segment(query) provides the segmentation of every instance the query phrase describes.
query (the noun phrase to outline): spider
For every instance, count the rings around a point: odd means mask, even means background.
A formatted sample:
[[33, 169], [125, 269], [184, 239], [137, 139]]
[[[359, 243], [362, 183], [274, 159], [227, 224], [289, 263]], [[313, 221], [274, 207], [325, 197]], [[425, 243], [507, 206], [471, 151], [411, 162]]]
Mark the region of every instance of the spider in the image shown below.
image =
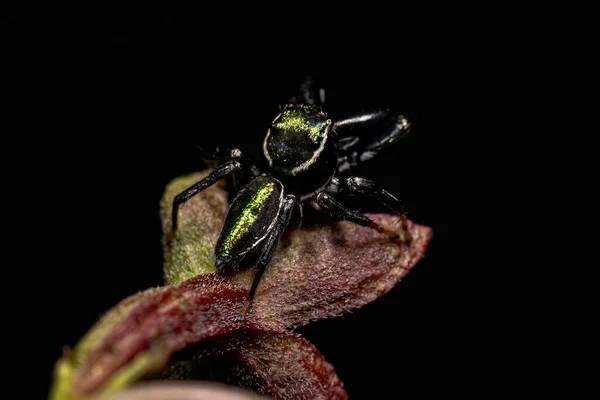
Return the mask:
[[[323, 110], [325, 93], [323, 89], [317, 89], [310, 77], [301, 86], [300, 99], [292, 98], [273, 120], [265, 136], [262, 147], [266, 169], [259, 169], [237, 148], [205, 154], [206, 158], [219, 159], [223, 162], [207, 176], [175, 197], [172, 209], [172, 227], [166, 240], [170, 243], [177, 231], [178, 208], [193, 196], [224, 178], [233, 175], [234, 187], [242, 187], [232, 201], [214, 251], [216, 269], [221, 272], [236, 270], [243, 258], [257, 253], [256, 272], [245, 306], [239, 317], [243, 318], [249, 312], [260, 280], [278, 244], [282, 232], [288, 227], [293, 209], [297, 208], [302, 219], [303, 202], [309, 202], [318, 210], [328, 212], [331, 217], [372, 228], [394, 240], [401, 239], [398, 233], [385, 229], [366, 216], [348, 208], [331, 196], [342, 191], [374, 197], [401, 217], [404, 242], [411, 242], [403, 202], [373, 181], [354, 176], [343, 178], [342, 174], [372, 157], [410, 131], [410, 124], [405, 117], [385, 108], [333, 122]], [[380, 124], [388, 127], [378, 133], [366, 135], [364, 128]]]

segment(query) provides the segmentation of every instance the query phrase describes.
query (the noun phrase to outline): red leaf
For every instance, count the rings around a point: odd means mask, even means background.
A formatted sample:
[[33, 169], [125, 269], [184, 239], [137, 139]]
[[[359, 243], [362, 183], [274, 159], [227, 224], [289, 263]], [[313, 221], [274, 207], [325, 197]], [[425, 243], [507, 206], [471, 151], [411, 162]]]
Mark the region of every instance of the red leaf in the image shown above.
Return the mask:
[[340, 380], [336, 374], [333, 367], [327, 362], [315, 346], [298, 335], [290, 332], [278, 332], [256, 331], [237, 351], [238, 357], [247, 367], [260, 386], [254, 388], [261, 393], [271, 395], [278, 399], [303, 399], [322, 400], [346, 399], [347, 395]]
[[[410, 246], [401, 242], [394, 242], [374, 230], [346, 222], [336, 223], [294, 231], [286, 244], [282, 242], [265, 274], [257, 292], [254, 309], [256, 314], [289, 327], [338, 315], [371, 302], [391, 289], [424, 255], [431, 236], [431, 229], [408, 221], [413, 240]], [[397, 217], [383, 214], [369, 216], [385, 228], [398, 230]]]
[[100, 346], [90, 352], [79, 370], [74, 383], [76, 392], [83, 394], [91, 393], [105, 382], [115, 372], [140, 353], [155, 345], [162, 345], [168, 355], [187, 346], [215, 336], [226, 334], [240, 328], [243, 324], [235, 318], [248, 295], [248, 289], [241, 287], [238, 280], [215, 274], [202, 275], [177, 285], [169, 286], [144, 299], [123, 319], [116, 325]]
[[332, 365], [327, 362], [315, 346], [297, 334], [286, 331], [273, 331], [266, 329], [249, 328], [238, 331], [231, 335], [206, 342], [188, 352], [180, 353], [179, 358], [183, 361], [175, 362], [163, 376], [167, 379], [194, 379], [226, 382], [251, 389], [256, 392], [280, 399], [346, 399], [347, 395]]
[[[228, 343], [221, 351], [231, 350], [245, 372], [241, 376], [246, 384], [278, 398], [313, 399], [345, 398], [346, 394], [332, 366], [326, 362], [314, 346], [298, 336], [282, 330], [310, 321], [336, 316], [367, 304], [390, 290], [424, 255], [432, 234], [430, 228], [409, 222], [413, 243], [394, 242], [374, 230], [345, 222], [333, 222], [329, 224], [292, 230], [282, 240], [259, 285], [253, 309], [244, 322], [235, 318], [245, 303], [250, 284], [247, 273], [228, 276], [216, 273], [199, 275], [180, 283], [162, 288], [142, 299], [84, 359], [75, 374], [74, 387], [79, 394], [89, 394], [100, 388], [107, 380], [139, 354], [158, 345], [166, 357], [188, 346], [215, 339], [211, 346]], [[181, 211], [182, 230], [175, 241], [168, 263], [172, 277], [176, 280], [199, 270], [198, 262], [209, 263], [211, 241], [218, 232], [226, 198], [219, 187], [215, 186], [208, 202], [192, 198]], [[399, 230], [396, 216], [377, 214], [369, 216], [388, 229]], [[203, 215], [201, 236], [193, 227], [200, 222], [191, 217]], [[169, 212], [163, 212], [164, 227], [170, 227]]]

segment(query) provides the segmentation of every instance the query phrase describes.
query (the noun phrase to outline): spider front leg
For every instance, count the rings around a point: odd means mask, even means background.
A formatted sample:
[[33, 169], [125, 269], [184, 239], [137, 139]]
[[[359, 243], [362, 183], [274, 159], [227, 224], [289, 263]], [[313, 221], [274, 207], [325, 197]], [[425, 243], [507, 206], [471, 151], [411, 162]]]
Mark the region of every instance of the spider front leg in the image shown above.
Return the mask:
[[[334, 122], [334, 128], [340, 137], [339, 142], [341, 156], [338, 162], [338, 172], [342, 172], [355, 166], [360, 162], [368, 160], [374, 157], [378, 152], [394, 143], [397, 139], [407, 135], [410, 131], [410, 123], [404, 116], [395, 114], [390, 109], [383, 109], [364, 113], [345, 119]], [[360, 129], [368, 127], [377, 124], [381, 124], [388, 127], [382, 132], [375, 134], [371, 133], [371, 137], [361, 134]]]
[[336, 120], [334, 123], [334, 127], [342, 139], [352, 136], [353, 131], [375, 124], [382, 122], [389, 118], [392, 114], [391, 109], [380, 109], [372, 111], [360, 113], [351, 117], [340, 120]]
[[316, 202], [319, 206], [328, 210], [331, 217], [340, 220], [347, 220], [356, 224], [372, 228], [394, 240], [399, 239], [399, 235], [395, 232], [385, 229], [368, 217], [357, 212], [349, 209], [336, 200], [328, 194], [324, 192], [320, 192], [317, 196]]
[[401, 219], [403, 232], [405, 241], [409, 242], [413, 240], [409, 232], [404, 203], [392, 194], [379, 186], [376, 182], [358, 177], [350, 177], [345, 180], [345, 187], [352, 193], [370, 196], [378, 200], [394, 212], [399, 214]]
[[293, 195], [287, 195], [285, 198], [276, 223], [268, 238], [261, 255], [257, 263], [257, 269], [248, 297], [246, 305], [242, 313], [238, 318], [243, 319], [251, 309], [252, 304], [258, 285], [267, 266], [272, 257], [277, 246], [281, 235], [285, 230], [289, 224], [294, 206], [297, 202], [297, 198]]
[[177, 229], [178, 213], [179, 205], [183, 204], [192, 197], [222, 179], [236, 171], [241, 171], [242, 165], [238, 160], [232, 160], [220, 166], [203, 179], [181, 193], [174, 198], [172, 209], [172, 227], [166, 238], [167, 243], [171, 242]]

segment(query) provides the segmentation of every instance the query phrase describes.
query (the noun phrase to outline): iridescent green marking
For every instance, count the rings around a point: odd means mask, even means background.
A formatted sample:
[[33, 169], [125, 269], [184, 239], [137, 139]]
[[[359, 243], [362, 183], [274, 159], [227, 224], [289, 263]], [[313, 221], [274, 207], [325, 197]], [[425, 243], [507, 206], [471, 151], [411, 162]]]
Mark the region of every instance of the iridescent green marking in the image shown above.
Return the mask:
[[326, 119], [326, 114], [318, 111], [317, 116], [325, 120], [321, 122], [311, 121], [308, 115], [308, 111], [305, 105], [302, 105], [297, 107], [287, 108], [282, 112], [281, 119], [275, 126], [282, 131], [300, 134], [306, 134], [314, 144], [319, 144], [324, 139], [326, 130], [324, 128], [332, 122]]
[[286, 175], [295, 175], [307, 170], [318, 158], [328, 142], [328, 134], [333, 123], [320, 108], [310, 105], [287, 105], [273, 123], [273, 129], [269, 129], [263, 144], [263, 152], [270, 165]]
[[221, 251], [222, 256], [226, 258], [231, 256], [231, 252], [235, 245], [237, 243], [246, 235], [250, 228], [257, 220], [265, 202], [276, 188], [275, 182], [269, 182], [253, 193], [246, 206], [242, 211], [227, 234], [224, 240]]

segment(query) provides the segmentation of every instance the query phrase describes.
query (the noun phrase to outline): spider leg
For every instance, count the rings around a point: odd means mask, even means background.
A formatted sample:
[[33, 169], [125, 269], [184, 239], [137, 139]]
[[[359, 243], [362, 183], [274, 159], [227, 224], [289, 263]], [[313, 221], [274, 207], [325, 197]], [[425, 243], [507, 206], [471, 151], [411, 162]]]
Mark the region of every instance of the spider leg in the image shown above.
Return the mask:
[[392, 114], [391, 109], [380, 109], [378, 110], [363, 112], [347, 118], [335, 121], [334, 126], [340, 138], [347, 138], [355, 136], [356, 131], [362, 128], [376, 124], [389, 119]]
[[[394, 114], [388, 109], [384, 109], [364, 113], [345, 119], [334, 122], [334, 128], [340, 137], [339, 141], [340, 157], [338, 160], [338, 172], [342, 172], [354, 167], [359, 163], [373, 158], [378, 152], [394, 143], [398, 139], [408, 134], [410, 130], [410, 123], [404, 116]], [[382, 132], [375, 133], [371, 130], [365, 133], [358, 132], [362, 129], [377, 124], [383, 124], [386, 122], [392, 125]]]
[[298, 200], [295, 204], [298, 211], [298, 216], [297, 227], [298, 229], [301, 228], [303, 220], [303, 212], [304, 208], [303, 207], [303, 203], [299, 201]]
[[229, 187], [231, 184], [233, 196], [237, 193], [241, 187], [248, 183], [251, 178], [259, 175], [260, 173], [254, 165], [253, 166], [247, 156], [238, 148], [224, 149], [222, 150], [218, 148], [214, 151], [207, 151], [202, 148], [203, 147], [197, 146], [204, 160], [210, 160], [209, 166], [215, 167], [228, 161], [233, 160], [239, 161], [242, 164], [243, 168], [231, 174], [231, 179], [227, 181]]
[[368, 217], [357, 212], [349, 209], [325, 192], [320, 192], [317, 196], [317, 204], [329, 211], [330, 217], [340, 220], [347, 220], [356, 224], [372, 228], [394, 240], [399, 239], [399, 235], [395, 232], [385, 229]]
[[257, 269], [248, 297], [246, 304], [241, 314], [238, 318], [243, 319], [251, 309], [253, 300], [259, 283], [265, 270], [277, 247], [281, 235], [288, 225], [291, 217], [294, 206], [297, 202], [297, 198], [293, 195], [287, 195], [284, 200], [282, 208], [279, 214], [278, 219], [273, 229], [268, 238], [265, 246], [257, 263]]
[[350, 177], [345, 180], [345, 187], [352, 193], [366, 195], [375, 198], [391, 210], [400, 215], [404, 237], [405, 241], [410, 242], [412, 238], [408, 229], [408, 226], [405, 209], [405, 204], [395, 196], [386, 190], [380, 187], [376, 182], [358, 177]]
[[207, 176], [178, 195], [174, 199], [172, 209], [172, 227], [166, 238], [167, 243], [171, 242], [177, 229], [178, 211], [179, 205], [183, 204], [192, 197], [227, 176], [242, 169], [242, 164], [236, 160], [231, 160], [223, 164], [214, 170]]
[[406, 136], [410, 131], [410, 123], [404, 116], [400, 115], [395, 118], [394, 124], [391, 129], [381, 134], [376, 136], [365, 146], [364, 150], [359, 157], [360, 161], [365, 161], [373, 157], [381, 150], [391, 145], [399, 138]]

